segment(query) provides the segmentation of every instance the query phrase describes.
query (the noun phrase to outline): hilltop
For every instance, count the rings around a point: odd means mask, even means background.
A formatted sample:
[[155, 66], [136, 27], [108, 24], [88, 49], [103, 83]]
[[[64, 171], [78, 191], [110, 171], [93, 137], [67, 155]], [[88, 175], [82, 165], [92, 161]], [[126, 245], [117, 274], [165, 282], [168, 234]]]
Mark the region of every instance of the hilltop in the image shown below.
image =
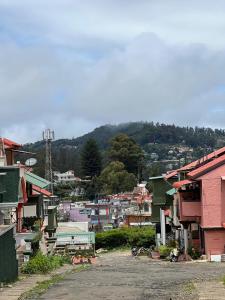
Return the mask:
[[[74, 169], [78, 176], [80, 172], [79, 159], [79, 154], [85, 142], [91, 137], [96, 140], [103, 154], [103, 156], [109, 145], [110, 140], [119, 133], [125, 133], [136, 141], [144, 150], [146, 158], [146, 164], [150, 166], [154, 163], [162, 162], [167, 169], [170, 169], [178, 166], [181, 164], [197, 158], [214, 150], [225, 145], [225, 131], [222, 129], [217, 129], [193, 127], [183, 127], [172, 125], [162, 124], [150, 122], [134, 122], [116, 125], [106, 125], [99, 127], [88, 133], [80, 137], [71, 139], [61, 139], [54, 141], [52, 145], [54, 162], [54, 169], [65, 171], [68, 169]], [[40, 141], [32, 144], [26, 144], [23, 148], [37, 153], [39, 164], [37, 171], [40, 175], [43, 175], [44, 165], [44, 142]]]

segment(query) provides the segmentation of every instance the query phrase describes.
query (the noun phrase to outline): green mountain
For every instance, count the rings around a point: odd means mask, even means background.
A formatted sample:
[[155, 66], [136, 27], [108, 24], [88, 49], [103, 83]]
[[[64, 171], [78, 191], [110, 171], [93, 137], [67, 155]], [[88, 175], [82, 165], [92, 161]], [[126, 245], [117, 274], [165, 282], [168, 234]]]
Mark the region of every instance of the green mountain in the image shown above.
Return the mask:
[[[171, 169], [197, 158], [214, 150], [225, 145], [225, 130], [221, 129], [217, 129], [193, 127], [181, 127], [173, 125], [169, 125], [156, 123], [137, 122], [115, 125], [105, 125], [97, 128], [91, 132], [77, 138], [69, 139], [61, 139], [57, 140], [52, 143], [53, 161], [53, 166], [55, 170], [64, 171], [71, 169], [79, 176], [80, 174], [80, 151], [87, 140], [91, 138], [96, 140], [104, 156], [110, 141], [113, 137], [119, 133], [124, 133], [131, 137], [142, 147], [145, 152], [146, 160], [146, 164], [149, 168], [155, 164], [163, 164], [164, 169]], [[45, 145], [43, 140], [32, 144], [27, 144], [23, 146], [24, 150], [37, 153], [38, 165], [36, 168], [36, 172], [41, 175], [44, 176]], [[26, 157], [20, 156], [19, 159], [23, 162]]]

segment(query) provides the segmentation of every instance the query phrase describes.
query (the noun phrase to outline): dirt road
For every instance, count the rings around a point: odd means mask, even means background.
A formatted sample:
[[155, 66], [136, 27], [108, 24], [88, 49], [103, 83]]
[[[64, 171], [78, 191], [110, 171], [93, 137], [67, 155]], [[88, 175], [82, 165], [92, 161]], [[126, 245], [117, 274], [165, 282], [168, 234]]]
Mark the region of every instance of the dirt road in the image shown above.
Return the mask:
[[198, 299], [197, 293], [191, 281], [200, 282], [206, 280], [212, 280], [217, 278], [222, 275], [225, 275], [225, 264], [207, 263], [174, 263], [158, 261], [152, 261], [147, 258], [134, 258], [126, 253], [109, 253], [101, 256], [98, 260], [98, 264], [85, 271], [68, 275], [64, 280], [51, 288], [43, 295], [39, 299], [87, 300], [95, 300], [99, 299], [110, 300], [119, 299], [136, 300], [149, 299], [153, 300], [166, 299]]

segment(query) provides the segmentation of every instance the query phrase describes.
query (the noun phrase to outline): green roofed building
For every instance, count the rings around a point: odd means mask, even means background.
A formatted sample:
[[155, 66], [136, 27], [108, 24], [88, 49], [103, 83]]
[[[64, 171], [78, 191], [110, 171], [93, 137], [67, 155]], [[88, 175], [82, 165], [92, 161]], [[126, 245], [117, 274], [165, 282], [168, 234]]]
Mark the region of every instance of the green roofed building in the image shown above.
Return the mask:
[[32, 173], [28, 172], [26, 172], [25, 175], [26, 182], [27, 182], [33, 185], [37, 186], [42, 189], [43, 189], [50, 185], [50, 182], [41, 177], [38, 176]]
[[153, 192], [152, 201], [152, 214], [151, 221], [154, 223], [159, 223], [160, 221], [160, 208], [163, 209], [168, 209], [173, 203], [173, 195], [176, 191], [172, 186], [173, 182], [177, 180], [172, 178], [166, 181], [164, 177], [165, 176], [159, 176], [157, 177], [153, 177], [149, 178], [151, 183]]

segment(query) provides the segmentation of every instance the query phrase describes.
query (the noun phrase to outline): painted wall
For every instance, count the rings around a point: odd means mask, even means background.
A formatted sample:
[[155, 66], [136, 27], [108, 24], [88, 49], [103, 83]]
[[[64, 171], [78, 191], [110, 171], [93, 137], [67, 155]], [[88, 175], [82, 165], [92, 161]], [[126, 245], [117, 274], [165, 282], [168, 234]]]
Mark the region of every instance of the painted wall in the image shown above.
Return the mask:
[[207, 255], [209, 259], [210, 257], [210, 255], [216, 255], [223, 254], [225, 251], [224, 252], [225, 240], [225, 229], [213, 229], [209, 230], [206, 230], [205, 233], [205, 252]]
[[[14, 234], [14, 230], [13, 226], [8, 226], [9, 229], [4, 230], [4, 233], [0, 234], [0, 282], [10, 282], [16, 280], [16, 279], [18, 275], [18, 262], [16, 256], [15, 241]], [[2, 230], [3, 232], [4, 226], [2, 226]], [[6, 225], [5, 228], [7, 228], [8, 227]]]
[[222, 223], [225, 222], [225, 189], [224, 182], [221, 178], [221, 176], [225, 176], [225, 164], [212, 171], [204, 175], [199, 178], [202, 182], [202, 193], [201, 197], [202, 203], [202, 213], [201, 224], [202, 228], [222, 227]]
[[184, 217], [196, 217], [201, 216], [201, 203], [200, 201], [198, 202], [182, 202], [182, 212]]
[[[193, 222], [199, 222], [201, 214], [202, 214], [202, 205], [201, 201], [187, 201], [183, 199], [183, 192], [179, 193], [179, 220], [182, 222], [188, 221]], [[196, 200], [198, 200], [197, 198]]]
[[6, 175], [0, 177], [0, 190], [5, 192], [0, 195], [0, 202], [5, 203], [13, 202], [17, 203], [19, 199], [19, 186], [20, 178], [19, 173], [20, 171], [18, 167], [1, 167], [0, 170], [1, 173], [6, 173]]

